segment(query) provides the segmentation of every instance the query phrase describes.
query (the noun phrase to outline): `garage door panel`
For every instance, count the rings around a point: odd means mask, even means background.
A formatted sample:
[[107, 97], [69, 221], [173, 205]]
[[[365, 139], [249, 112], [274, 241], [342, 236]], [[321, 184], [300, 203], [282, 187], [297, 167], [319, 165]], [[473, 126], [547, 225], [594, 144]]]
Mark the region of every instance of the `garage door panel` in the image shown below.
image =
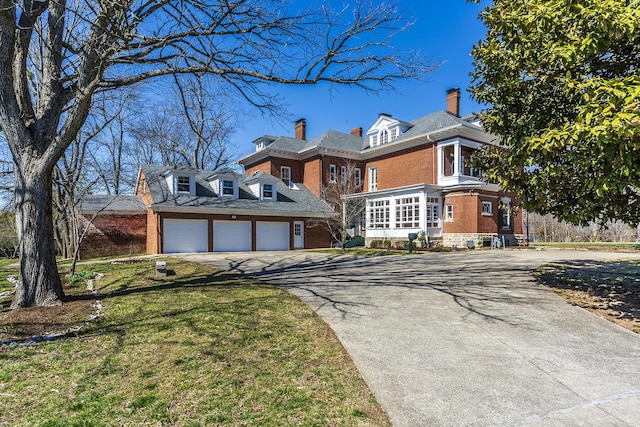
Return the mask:
[[214, 251], [225, 252], [252, 251], [251, 226], [251, 221], [213, 221], [213, 237]]
[[208, 252], [208, 220], [175, 219], [163, 219], [163, 253], [194, 252]]
[[256, 250], [260, 251], [273, 250], [277, 251], [290, 250], [290, 224], [287, 222], [256, 222]]

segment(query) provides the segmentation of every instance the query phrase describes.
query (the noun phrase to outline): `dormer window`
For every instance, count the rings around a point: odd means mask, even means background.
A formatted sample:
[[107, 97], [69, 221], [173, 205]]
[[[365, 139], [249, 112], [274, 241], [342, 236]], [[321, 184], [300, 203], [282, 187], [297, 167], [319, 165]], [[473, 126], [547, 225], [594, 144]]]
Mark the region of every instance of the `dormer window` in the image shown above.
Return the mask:
[[383, 145], [387, 143], [388, 141], [388, 131], [385, 129], [381, 131], [380, 136], [380, 144]]
[[266, 184], [266, 183], [262, 185], [262, 199], [273, 199], [273, 184]]
[[177, 179], [177, 191], [180, 193], [190, 193], [190, 176], [178, 176]]
[[222, 192], [223, 196], [231, 196], [231, 198], [234, 194], [234, 181], [230, 180], [223, 180], [222, 183]]

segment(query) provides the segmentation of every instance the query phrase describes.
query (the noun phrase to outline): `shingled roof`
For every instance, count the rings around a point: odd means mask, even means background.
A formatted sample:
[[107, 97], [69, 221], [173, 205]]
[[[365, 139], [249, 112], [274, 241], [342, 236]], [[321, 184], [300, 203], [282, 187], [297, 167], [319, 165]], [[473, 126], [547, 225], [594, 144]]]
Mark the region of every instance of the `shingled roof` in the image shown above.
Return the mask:
[[77, 209], [83, 213], [90, 213], [103, 212], [112, 214], [115, 212], [133, 214], [146, 212], [146, 207], [140, 196], [134, 195], [121, 195], [86, 195], [78, 202]]
[[[194, 174], [196, 182], [195, 195], [181, 194], [173, 194], [163, 176], [168, 172], [180, 173], [181, 169], [171, 169], [165, 166], [151, 165], [141, 165], [141, 170], [144, 175], [153, 201], [150, 207], [158, 211], [165, 210], [199, 212], [214, 212], [228, 213], [232, 211], [237, 214], [250, 215], [258, 212], [262, 215], [272, 214], [277, 215], [323, 217], [333, 212], [325, 202], [317, 198], [303, 184], [295, 184], [296, 188], [290, 188], [280, 180], [263, 172], [258, 172], [253, 175], [237, 175], [239, 186], [239, 199], [219, 198], [208, 180], [217, 171], [197, 170], [184, 170]], [[261, 179], [275, 181], [277, 196], [277, 201], [261, 200], [253, 194], [249, 188], [249, 183]]]

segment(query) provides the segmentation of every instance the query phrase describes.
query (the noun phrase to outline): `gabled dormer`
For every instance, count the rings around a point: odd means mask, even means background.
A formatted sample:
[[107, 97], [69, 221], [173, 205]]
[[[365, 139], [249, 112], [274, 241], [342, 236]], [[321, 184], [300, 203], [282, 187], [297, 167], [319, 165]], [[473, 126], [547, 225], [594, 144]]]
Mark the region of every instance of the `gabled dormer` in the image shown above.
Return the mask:
[[238, 199], [239, 195], [239, 181], [240, 175], [229, 169], [223, 169], [218, 171], [214, 171], [211, 175], [207, 177], [207, 181], [210, 183], [211, 187], [218, 197], [221, 198]]
[[376, 121], [365, 134], [369, 141], [369, 147], [374, 147], [392, 142], [400, 136], [400, 135], [413, 126], [409, 123], [395, 119], [390, 115], [385, 113], [381, 113]]
[[160, 175], [165, 179], [165, 180], [171, 194], [176, 195], [188, 195], [195, 196], [196, 194], [195, 187], [196, 189], [196, 183], [195, 176], [199, 173], [193, 170], [169, 169]]
[[277, 201], [277, 184], [280, 180], [273, 176], [258, 171], [248, 179], [244, 181], [253, 195], [260, 200], [269, 201]]

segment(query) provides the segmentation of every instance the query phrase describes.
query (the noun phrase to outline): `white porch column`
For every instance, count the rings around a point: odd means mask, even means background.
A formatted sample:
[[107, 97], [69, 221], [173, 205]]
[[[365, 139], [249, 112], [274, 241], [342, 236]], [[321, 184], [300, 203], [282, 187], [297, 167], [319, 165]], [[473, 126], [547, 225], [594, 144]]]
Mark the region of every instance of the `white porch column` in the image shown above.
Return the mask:
[[457, 142], [454, 145], [454, 171], [453, 176], [460, 176], [461, 172], [460, 174], [461, 152], [460, 144], [461, 143]]

